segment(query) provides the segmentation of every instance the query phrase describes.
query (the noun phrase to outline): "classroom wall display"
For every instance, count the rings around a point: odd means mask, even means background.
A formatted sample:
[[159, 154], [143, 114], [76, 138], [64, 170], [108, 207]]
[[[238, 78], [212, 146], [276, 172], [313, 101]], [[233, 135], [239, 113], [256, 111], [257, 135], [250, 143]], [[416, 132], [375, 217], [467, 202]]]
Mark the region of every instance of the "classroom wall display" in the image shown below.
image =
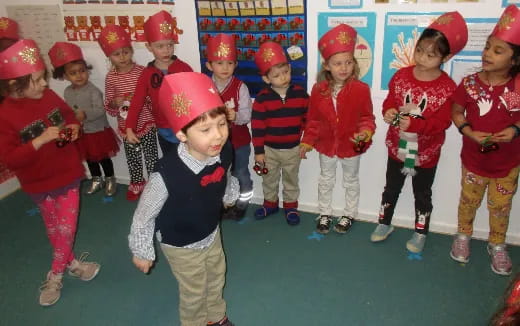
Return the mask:
[[[333, 13], [319, 13], [318, 18], [318, 39], [330, 29], [342, 23], [347, 24], [356, 29], [357, 33], [357, 39], [354, 54], [360, 68], [360, 74], [359, 79], [371, 86], [372, 86], [373, 76], [373, 62], [375, 43], [376, 13], [355, 12], [345, 13]], [[321, 68], [321, 58], [319, 58], [318, 67], [319, 72]]]
[[385, 21], [383, 49], [383, 54], [381, 78], [381, 90], [387, 90], [389, 81], [395, 72], [401, 68], [409, 66], [414, 64], [413, 55], [416, 43], [422, 31], [434, 20], [443, 13], [424, 13], [402, 12], [391, 12], [386, 14]]
[[506, 7], [511, 4], [516, 4], [517, 6], [520, 5], [520, 0], [502, 0], [502, 7]]
[[306, 16], [306, 5], [305, 0], [271, 0], [257, 1], [237, 0], [215, 1], [195, 0], [198, 25], [199, 44], [202, 72], [211, 75], [210, 71], [206, 67], [206, 48], [208, 40], [220, 33], [231, 34], [236, 41], [238, 65], [235, 71], [235, 76], [245, 82], [253, 97], [265, 86], [254, 62], [254, 56], [262, 42], [271, 41], [279, 43], [285, 50], [292, 68], [292, 82], [307, 89], [307, 76], [306, 69], [307, 65]]
[[486, 43], [487, 37], [490, 35], [499, 19], [497, 18], [465, 18], [468, 28], [468, 41], [465, 47], [458, 55], [477, 56], [481, 56], [482, 51]]
[[361, 8], [363, 4], [363, 0], [328, 0], [329, 4], [329, 8], [334, 9], [355, 8]]
[[[447, 3], [483, 3], [489, 1], [497, 1], [495, 0], [375, 0], [374, 3], [377, 4], [426, 4]], [[515, 1], [517, 0], [512, 0]]]
[[144, 29], [144, 24], [147, 18], [161, 10], [165, 10], [171, 13], [174, 19], [174, 23], [172, 27], [176, 38], [174, 42], [179, 43], [179, 36], [184, 32], [177, 24], [176, 18], [173, 12], [174, 5], [174, 1], [158, 0], [154, 1], [150, 0], [146, 1], [142, 0], [138, 1], [106, 0], [64, 0], [63, 11], [63, 32], [67, 41], [91, 42], [96, 42], [102, 28], [108, 24], [116, 24], [124, 28], [129, 34], [133, 42], [145, 42]]

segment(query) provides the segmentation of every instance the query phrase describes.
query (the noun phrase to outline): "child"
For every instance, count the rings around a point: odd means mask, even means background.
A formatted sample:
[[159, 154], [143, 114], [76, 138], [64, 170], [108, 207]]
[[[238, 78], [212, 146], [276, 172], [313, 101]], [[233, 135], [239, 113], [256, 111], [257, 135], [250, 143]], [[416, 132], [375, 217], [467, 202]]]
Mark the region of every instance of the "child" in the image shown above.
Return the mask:
[[441, 150], [445, 137], [445, 131], [450, 125], [450, 97], [456, 87], [452, 79], [441, 69], [441, 65], [465, 47], [468, 37], [467, 26], [459, 12], [448, 12], [439, 17], [423, 31], [416, 45], [414, 55], [415, 65], [401, 69], [395, 73], [389, 84], [389, 93], [383, 104], [383, 117], [385, 122], [390, 125], [386, 138], [386, 144], [388, 148], [386, 183], [382, 197], [379, 215], [379, 224], [371, 235], [371, 241], [376, 242], [385, 240], [394, 229], [391, 223], [397, 201], [407, 175], [412, 176], [412, 183], [415, 202], [415, 231], [412, 237], [406, 244], [407, 249], [415, 254], [423, 251], [428, 231], [432, 209], [432, 187]]
[[[229, 326], [234, 325], [226, 318], [226, 303], [222, 297], [226, 267], [225, 258], [221, 243], [220, 231], [218, 226], [223, 197], [227, 204], [234, 202], [238, 196], [238, 181], [232, 177], [226, 189], [226, 173], [232, 162], [232, 146], [226, 143], [228, 136], [228, 127], [226, 119], [226, 109], [217, 91], [210, 78], [200, 73], [187, 72], [166, 76], [158, 94], [160, 108], [176, 134], [181, 143], [159, 160], [156, 171], [150, 177], [134, 215], [129, 241], [134, 263], [138, 269], [145, 273], [149, 271], [155, 259], [153, 243], [153, 231], [158, 230], [157, 235], [164, 253], [179, 284], [180, 305], [179, 309], [182, 326], [222, 325]], [[179, 183], [184, 187], [177, 187]]]
[[147, 171], [149, 176], [158, 159], [157, 139], [155, 125], [149, 100], [145, 102], [145, 107], [140, 111], [137, 123], [136, 134], [139, 140], [138, 144], [131, 144], [126, 139], [126, 129], [125, 122], [137, 81], [145, 67], [135, 63], [132, 59], [133, 53], [130, 37], [123, 28], [117, 25], [107, 25], [99, 35], [98, 41], [104, 53], [110, 60], [113, 67], [108, 73], [105, 79], [105, 97], [104, 106], [106, 111], [111, 115], [117, 117], [119, 134], [122, 137], [130, 175], [130, 183], [126, 196], [127, 200], [134, 201], [138, 199], [145, 185], [143, 170], [142, 157], [144, 156]]
[[269, 85], [258, 93], [253, 105], [252, 120], [251, 126], [256, 163], [268, 170], [262, 175], [263, 183], [264, 201], [263, 206], [255, 211], [255, 217], [260, 220], [278, 211], [278, 198], [280, 175], [282, 173], [283, 195], [286, 222], [290, 225], [297, 225], [301, 221], [297, 210], [299, 193], [298, 176], [300, 163], [299, 146], [308, 106], [308, 95], [302, 87], [291, 84], [291, 69], [283, 49], [277, 42], [264, 42], [255, 55], [255, 61], [264, 82]]
[[0, 17], [0, 51], [6, 49], [13, 44], [19, 39], [18, 28], [18, 24], [13, 20], [7, 17]]
[[[358, 80], [359, 68], [354, 54], [357, 32], [347, 24], [340, 24], [324, 34], [318, 43], [319, 48], [324, 60], [318, 80], [311, 93], [308, 118], [301, 146], [301, 157], [306, 158], [306, 152], [314, 147], [319, 153], [321, 171], [318, 188], [318, 198], [320, 214], [318, 217], [317, 232], [324, 234], [328, 233], [332, 222], [332, 193], [336, 179], [336, 166], [339, 161], [343, 169], [343, 185], [346, 189], [345, 195], [346, 201], [343, 214], [334, 226], [334, 230], [339, 233], [347, 233], [357, 215], [360, 188], [358, 175], [361, 153], [371, 145], [371, 138], [375, 130], [375, 120], [372, 110], [372, 105], [369, 86]], [[341, 34], [345, 36], [345, 42], [331, 42], [339, 38]]]
[[482, 54], [482, 71], [465, 77], [459, 85], [453, 96], [452, 119], [463, 137], [461, 155], [462, 165], [461, 192], [458, 210], [458, 232], [455, 236], [450, 254], [453, 259], [459, 262], [468, 263], [470, 254], [470, 244], [476, 212], [487, 189], [490, 233], [489, 233], [487, 250], [491, 257], [491, 269], [496, 273], [502, 275], [511, 275], [512, 263], [507, 251], [505, 242], [513, 196], [517, 188], [520, 160], [520, 141], [518, 137], [520, 133], [519, 77], [520, 65], [520, 12], [515, 5], [510, 5], [505, 10], [487, 41]]
[[174, 54], [174, 40], [177, 38], [173, 27], [175, 23], [171, 15], [167, 12], [163, 10], [148, 18], [144, 26], [145, 36], [147, 41], [146, 46], [148, 50], [152, 53], [155, 59], [146, 66], [137, 82], [131, 104], [128, 111], [128, 116], [126, 121], [127, 135], [127, 141], [134, 144], [140, 142], [135, 133], [137, 129], [138, 118], [140, 113], [144, 106], [147, 96], [151, 98], [152, 111], [159, 134], [158, 141], [164, 156], [178, 142], [158, 106], [158, 92], [164, 75], [173, 73], [184, 72], [191, 72], [192, 68], [187, 64], [179, 59]]
[[520, 274], [517, 274], [511, 283], [506, 293], [504, 302], [502, 307], [495, 315], [491, 321], [490, 325], [495, 326], [516, 326], [520, 324]]
[[232, 175], [238, 179], [240, 184], [240, 197], [236, 205], [225, 211], [223, 218], [227, 218], [239, 220], [243, 218], [249, 202], [253, 194], [253, 184], [249, 170], [249, 158], [251, 151], [250, 145], [251, 137], [247, 124], [251, 121], [251, 100], [247, 86], [240, 80], [233, 76], [233, 72], [237, 65], [237, 57], [234, 37], [230, 34], [219, 34], [208, 41], [207, 50], [207, 57], [206, 68], [212, 72], [212, 79], [216, 86], [229, 112], [228, 117], [231, 122], [231, 134], [230, 136], [234, 151], [234, 158], [232, 171]]
[[[74, 256], [73, 250], [79, 210], [79, 184], [84, 175], [84, 170], [76, 146], [66, 143], [77, 139], [80, 127], [70, 107], [51, 90], [47, 88], [45, 65], [35, 42], [31, 40], [20, 40], [0, 54], [0, 125], [0, 160], [17, 176], [22, 188], [37, 205], [42, 216], [53, 251], [52, 266], [40, 291], [39, 303], [43, 306], [49, 306], [57, 302], [60, 297], [63, 273], [67, 269], [71, 275], [86, 281], [93, 279], [97, 274], [100, 268], [99, 264], [83, 261], [84, 256], [78, 260]], [[57, 147], [57, 140], [62, 140], [63, 146]], [[65, 139], [67, 133], [71, 136]]]
[[[83, 58], [81, 50], [77, 45], [65, 42], [56, 42], [49, 51], [49, 57], [54, 68], [53, 79], [67, 79], [71, 84], [64, 90], [64, 98], [68, 105], [75, 109], [76, 117], [82, 124], [83, 134], [79, 142], [80, 150], [86, 160], [92, 179], [86, 194], [92, 194], [103, 188], [106, 182], [105, 195], [114, 196], [117, 186], [111, 156], [115, 156], [119, 149], [118, 141], [113, 130], [109, 125], [104, 109], [102, 92], [89, 81], [89, 67]], [[102, 179], [100, 165], [103, 169], [105, 176], [105, 180]]]

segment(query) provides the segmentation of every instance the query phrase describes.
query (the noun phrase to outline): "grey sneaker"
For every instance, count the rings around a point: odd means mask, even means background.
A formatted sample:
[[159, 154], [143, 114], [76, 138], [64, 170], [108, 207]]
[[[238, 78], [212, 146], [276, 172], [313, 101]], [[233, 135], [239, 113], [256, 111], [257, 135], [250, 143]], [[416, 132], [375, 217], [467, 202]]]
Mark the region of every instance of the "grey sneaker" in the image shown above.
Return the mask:
[[386, 240], [389, 235], [393, 232], [394, 228], [393, 226], [389, 225], [382, 224], [378, 224], [376, 228], [372, 233], [369, 239], [373, 242], [378, 242]]
[[500, 244], [496, 245], [488, 244], [487, 249], [488, 252], [491, 257], [491, 270], [497, 274], [507, 276], [511, 274], [512, 270], [512, 262], [507, 251], [505, 244]]
[[316, 229], [318, 233], [323, 234], [327, 234], [330, 230], [330, 226], [332, 222], [332, 217], [329, 215], [321, 215], [316, 218], [318, 221]]
[[459, 233], [455, 235], [452, 245], [450, 253], [451, 258], [458, 262], [465, 263], [469, 263], [470, 249], [470, 242], [471, 238], [464, 234]]
[[410, 252], [417, 253], [421, 253], [423, 250], [425, 243], [426, 239], [426, 235], [415, 232], [414, 233], [411, 239], [406, 243], [406, 247]]
[[49, 271], [46, 279], [43, 283], [40, 288], [40, 292], [39, 303], [42, 306], [49, 306], [55, 304], [59, 299], [61, 294], [62, 282], [62, 278], [63, 278], [62, 274], [55, 274], [51, 271]]

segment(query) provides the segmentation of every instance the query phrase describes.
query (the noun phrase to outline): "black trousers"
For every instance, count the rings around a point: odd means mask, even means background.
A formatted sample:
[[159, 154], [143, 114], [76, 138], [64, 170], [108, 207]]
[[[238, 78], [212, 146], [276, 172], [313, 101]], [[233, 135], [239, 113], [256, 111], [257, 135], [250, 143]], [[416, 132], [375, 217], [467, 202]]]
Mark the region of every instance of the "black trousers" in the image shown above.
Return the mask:
[[[432, 196], [432, 187], [436, 171], [436, 166], [432, 168], [427, 168], [415, 167], [416, 175], [412, 176], [412, 184], [415, 202], [415, 231], [421, 234], [427, 234], [428, 232], [431, 212], [433, 207], [431, 198]], [[386, 176], [386, 183], [382, 197], [381, 206], [379, 216], [379, 223], [387, 225], [390, 225], [399, 196], [407, 176], [400, 172], [404, 165], [404, 163], [388, 157]]]
[[100, 164], [103, 169], [105, 177], [110, 177], [114, 176], [114, 169], [113, 164], [111, 158], [108, 157], [98, 162], [88, 161], [87, 162], [87, 163], [91, 176], [94, 177], [96, 176], [100, 178], [101, 174]]

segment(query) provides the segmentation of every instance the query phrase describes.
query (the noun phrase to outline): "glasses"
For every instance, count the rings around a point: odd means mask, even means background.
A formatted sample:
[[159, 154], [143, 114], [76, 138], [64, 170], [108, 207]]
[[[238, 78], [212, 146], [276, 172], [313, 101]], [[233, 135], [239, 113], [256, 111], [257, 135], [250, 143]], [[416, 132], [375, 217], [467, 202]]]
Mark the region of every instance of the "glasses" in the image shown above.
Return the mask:
[[56, 140], [56, 146], [59, 148], [61, 148], [72, 141], [72, 129], [70, 128], [64, 128], [59, 131], [59, 136]]
[[268, 174], [268, 169], [264, 166], [260, 165], [259, 163], [255, 163], [253, 169], [258, 176], [262, 176], [263, 175]]

